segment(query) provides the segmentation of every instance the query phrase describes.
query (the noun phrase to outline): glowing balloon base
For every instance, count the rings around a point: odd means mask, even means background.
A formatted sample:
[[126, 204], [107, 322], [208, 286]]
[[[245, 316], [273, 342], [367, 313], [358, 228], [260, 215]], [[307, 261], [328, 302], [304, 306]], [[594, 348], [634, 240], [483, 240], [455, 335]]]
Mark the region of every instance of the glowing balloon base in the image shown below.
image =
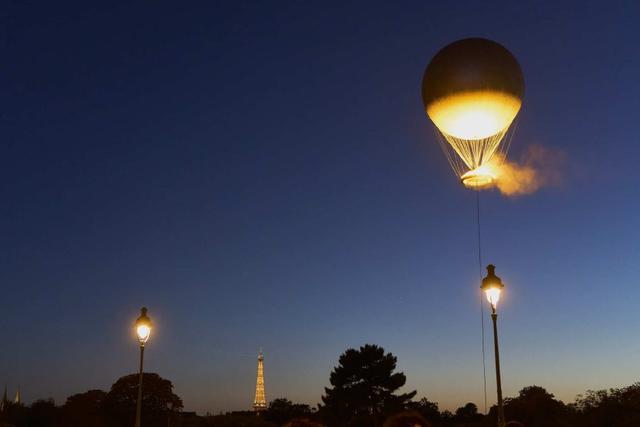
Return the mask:
[[472, 170], [465, 173], [461, 176], [461, 180], [464, 186], [468, 188], [475, 189], [482, 189], [490, 187], [493, 184], [497, 177], [495, 173], [486, 165], [484, 165]]

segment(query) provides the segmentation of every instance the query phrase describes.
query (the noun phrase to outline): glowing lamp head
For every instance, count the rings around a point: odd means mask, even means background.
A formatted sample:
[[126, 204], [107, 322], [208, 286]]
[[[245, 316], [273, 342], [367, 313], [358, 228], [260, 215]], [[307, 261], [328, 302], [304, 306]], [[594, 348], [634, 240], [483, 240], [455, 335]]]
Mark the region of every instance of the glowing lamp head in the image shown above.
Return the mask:
[[504, 287], [504, 285], [499, 277], [495, 275], [495, 265], [488, 265], [487, 268], [488, 273], [486, 277], [482, 281], [481, 289], [485, 294], [493, 309], [495, 309], [500, 298], [502, 290]]
[[142, 306], [141, 311], [141, 315], [137, 319], [135, 324], [137, 337], [141, 345], [144, 345], [149, 339], [152, 327], [151, 319], [147, 315], [147, 308]]
[[499, 300], [500, 299], [501, 289], [496, 288], [493, 288], [485, 290], [485, 292], [487, 299], [493, 307], [496, 307]]

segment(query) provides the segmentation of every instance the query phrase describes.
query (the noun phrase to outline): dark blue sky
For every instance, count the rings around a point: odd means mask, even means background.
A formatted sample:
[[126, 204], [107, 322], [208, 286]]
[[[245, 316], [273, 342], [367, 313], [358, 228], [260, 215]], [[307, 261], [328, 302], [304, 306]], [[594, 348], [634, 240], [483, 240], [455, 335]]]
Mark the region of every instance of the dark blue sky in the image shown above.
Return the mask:
[[[450, 409], [471, 400], [483, 406], [474, 194], [461, 188], [450, 171], [421, 105], [420, 82], [426, 63], [440, 47], [461, 37], [482, 36], [502, 42], [518, 57], [526, 77], [526, 98], [510, 153], [515, 159], [533, 143], [566, 153], [563, 184], [526, 197], [507, 199], [494, 192], [483, 194], [484, 261], [495, 263], [508, 288], [500, 308], [504, 387], [507, 397], [526, 385], [540, 384], [567, 401], [583, 390], [630, 384], [640, 378], [639, 257], [640, 202], [637, 181], [640, 52], [636, 33], [640, 10], [636, 2], [390, 2], [156, 2], [95, 6], [87, 2], [6, 2], [2, 14], [2, 83], [0, 318], [0, 383], [22, 388], [27, 400], [52, 396], [61, 404], [67, 395], [93, 388], [107, 389], [118, 377], [136, 370], [137, 349], [130, 327], [143, 304], [157, 325], [147, 352], [147, 367], [172, 380], [190, 411], [246, 409], [252, 404], [257, 349], [266, 351], [266, 395], [317, 404], [339, 354], [348, 347], [375, 342], [397, 355], [409, 387]], [[493, 365], [488, 352], [489, 398], [493, 401]]]

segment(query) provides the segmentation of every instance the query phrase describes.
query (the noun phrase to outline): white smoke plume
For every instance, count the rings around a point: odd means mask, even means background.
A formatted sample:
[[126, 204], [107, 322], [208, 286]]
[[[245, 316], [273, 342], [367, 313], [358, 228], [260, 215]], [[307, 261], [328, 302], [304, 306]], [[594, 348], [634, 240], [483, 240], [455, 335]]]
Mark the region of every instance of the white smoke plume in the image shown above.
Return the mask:
[[536, 144], [528, 147], [519, 161], [512, 161], [507, 159], [502, 155], [495, 155], [490, 162], [497, 173], [495, 185], [501, 193], [507, 196], [519, 196], [531, 194], [544, 187], [561, 185], [563, 178], [562, 170], [566, 159], [566, 154], [560, 150], [547, 148]]

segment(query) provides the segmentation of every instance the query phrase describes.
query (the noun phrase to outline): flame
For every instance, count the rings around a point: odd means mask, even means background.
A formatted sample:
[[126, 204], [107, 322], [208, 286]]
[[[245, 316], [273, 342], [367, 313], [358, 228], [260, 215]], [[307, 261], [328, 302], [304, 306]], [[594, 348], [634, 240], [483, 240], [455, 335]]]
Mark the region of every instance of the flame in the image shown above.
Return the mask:
[[474, 189], [482, 189], [487, 188], [493, 185], [499, 174], [496, 163], [488, 162], [480, 166], [467, 172], [461, 176], [461, 180], [466, 187]]

